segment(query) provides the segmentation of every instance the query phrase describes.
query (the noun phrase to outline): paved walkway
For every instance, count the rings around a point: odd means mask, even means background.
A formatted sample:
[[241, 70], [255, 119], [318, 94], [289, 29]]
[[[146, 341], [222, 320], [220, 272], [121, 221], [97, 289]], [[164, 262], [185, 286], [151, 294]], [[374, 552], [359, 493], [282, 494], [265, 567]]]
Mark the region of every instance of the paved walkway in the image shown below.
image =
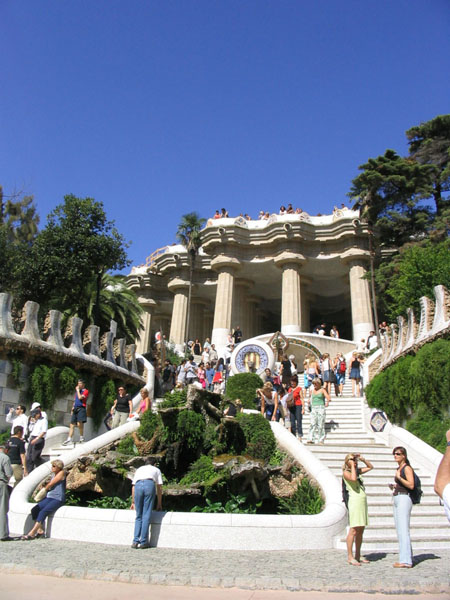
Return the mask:
[[412, 569], [395, 569], [391, 566], [397, 559], [397, 555], [381, 553], [366, 554], [372, 563], [355, 568], [347, 564], [345, 551], [335, 550], [315, 550], [286, 552], [208, 551], [155, 548], [144, 550], [133, 550], [129, 547], [45, 539], [29, 541], [0, 542], [0, 572], [11, 574], [29, 573], [28, 574], [142, 584], [152, 584], [176, 586], [193, 586], [215, 588], [239, 588], [249, 590], [272, 590], [381, 593], [394, 594], [429, 593], [450, 595], [450, 550], [422, 552], [415, 556], [416, 566]]

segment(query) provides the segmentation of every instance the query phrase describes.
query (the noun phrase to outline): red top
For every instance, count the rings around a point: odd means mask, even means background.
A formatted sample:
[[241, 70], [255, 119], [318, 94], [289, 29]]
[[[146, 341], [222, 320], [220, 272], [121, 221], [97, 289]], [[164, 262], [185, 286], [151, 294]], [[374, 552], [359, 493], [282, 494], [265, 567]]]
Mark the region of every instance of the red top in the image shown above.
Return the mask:
[[288, 392], [290, 393], [291, 391], [293, 392], [294, 404], [297, 406], [302, 406], [301, 388], [302, 387], [298, 386], [295, 388], [289, 388]]

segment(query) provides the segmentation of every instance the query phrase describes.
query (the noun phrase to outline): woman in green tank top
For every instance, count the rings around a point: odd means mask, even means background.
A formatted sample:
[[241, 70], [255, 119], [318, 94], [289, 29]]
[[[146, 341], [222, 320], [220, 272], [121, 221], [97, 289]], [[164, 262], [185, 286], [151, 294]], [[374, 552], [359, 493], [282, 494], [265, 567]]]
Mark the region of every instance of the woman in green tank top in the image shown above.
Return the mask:
[[322, 385], [322, 381], [318, 378], [313, 379], [313, 389], [309, 402], [311, 410], [311, 415], [309, 437], [307, 443], [312, 444], [317, 443], [324, 444], [325, 434], [325, 423], [326, 415], [325, 410], [330, 401], [330, 397], [326, 389]]

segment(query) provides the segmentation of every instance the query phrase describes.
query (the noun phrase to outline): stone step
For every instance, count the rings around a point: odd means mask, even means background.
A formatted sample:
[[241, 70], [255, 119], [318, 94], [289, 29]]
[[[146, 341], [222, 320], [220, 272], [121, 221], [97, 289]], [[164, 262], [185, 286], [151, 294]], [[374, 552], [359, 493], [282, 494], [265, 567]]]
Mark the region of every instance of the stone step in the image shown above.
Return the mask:
[[[416, 514], [412, 513], [410, 522], [415, 531], [419, 528], [434, 528], [438, 530], [447, 526], [448, 526], [448, 521], [443, 511], [441, 514], [431, 513], [428, 515], [422, 513], [420, 514]], [[392, 529], [395, 525], [393, 514], [389, 516], [373, 515], [371, 515], [369, 511], [369, 527], [371, 528], [377, 526]]]

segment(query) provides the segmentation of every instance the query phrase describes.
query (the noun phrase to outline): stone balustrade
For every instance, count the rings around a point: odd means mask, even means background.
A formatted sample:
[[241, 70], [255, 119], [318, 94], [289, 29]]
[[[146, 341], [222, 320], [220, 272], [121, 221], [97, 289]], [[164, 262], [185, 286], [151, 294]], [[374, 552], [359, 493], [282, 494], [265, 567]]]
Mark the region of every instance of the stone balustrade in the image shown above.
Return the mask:
[[442, 284], [434, 287], [434, 301], [427, 297], [421, 297], [420, 302], [421, 311], [419, 324], [416, 323], [414, 312], [410, 307], [407, 311], [407, 320], [402, 316], [397, 317], [397, 324], [391, 324], [385, 334], [381, 336], [382, 348], [381, 359], [378, 365], [378, 372], [390, 365], [401, 356], [416, 350], [424, 344], [448, 333], [450, 329], [450, 292]]
[[134, 344], [127, 346], [124, 339], [115, 340], [117, 324], [111, 321], [111, 330], [99, 339], [99, 327], [90, 324], [82, 335], [83, 321], [77, 317], [71, 318], [64, 336], [61, 331], [62, 314], [56, 310], [51, 310], [46, 317], [42, 333], [40, 329], [38, 320], [39, 304], [29, 301], [24, 305], [21, 320], [23, 327], [20, 333], [15, 330], [12, 312], [12, 296], [7, 293], [0, 293], [0, 354], [6, 354], [12, 350], [22, 352], [25, 357], [40, 357], [56, 363], [67, 363], [79, 368], [116, 379], [120, 378], [125, 383], [144, 384], [146, 379], [137, 373], [136, 348]]

